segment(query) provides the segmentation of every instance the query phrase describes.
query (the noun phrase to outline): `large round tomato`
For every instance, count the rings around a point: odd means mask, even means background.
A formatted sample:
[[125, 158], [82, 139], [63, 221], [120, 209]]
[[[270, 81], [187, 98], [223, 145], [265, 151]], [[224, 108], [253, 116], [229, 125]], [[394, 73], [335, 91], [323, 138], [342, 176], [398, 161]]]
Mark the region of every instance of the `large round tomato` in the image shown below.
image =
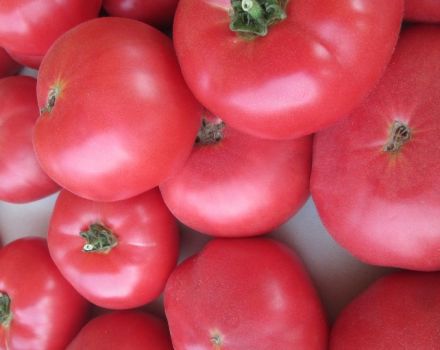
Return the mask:
[[312, 139], [308, 137], [291, 140], [267, 140], [259, 139], [232, 129], [217, 118], [207, 115], [204, 119], [198, 140], [189, 159], [182, 170], [160, 186], [165, 202], [173, 214], [186, 225], [198, 231], [218, 236], [247, 236], [267, 233], [284, 222], [303, 205], [309, 194], [309, 180], [310, 176]]
[[167, 326], [165, 322], [149, 314], [132, 311], [120, 311], [107, 314], [97, 317], [88, 322], [69, 345], [65, 350], [108, 350], [112, 349], [123, 350], [173, 350]]
[[405, 0], [405, 12], [404, 16], [406, 20], [421, 22], [440, 22], [440, 0]]
[[55, 192], [59, 188], [41, 169], [36, 159], [32, 144], [32, 133], [35, 122], [39, 115], [36, 94], [36, 79], [29, 77], [19, 76], [0, 79], [0, 196], [0, 200], [18, 203], [36, 200]]
[[101, 201], [112, 201], [131, 197], [156, 186], [180, 168], [190, 153], [200, 124], [200, 107], [183, 81], [170, 39], [149, 25], [134, 20], [121, 18], [100, 18], [81, 24], [61, 37], [46, 56], [39, 71], [37, 90], [38, 99], [42, 114], [35, 127], [34, 142], [36, 152], [42, 166], [51, 177], [66, 189], [83, 197]]
[[15, 74], [20, 70], [21, 66], [11, 58], [8, 54], [4, 49], [0, 47], [0, 78], [11, 75]]
[[332, 330], [330, 341], [330, 350], [367, 350], [438, 349], [440, 342], [439, 324], [440, 320], [440, 272], [433, 273], [411, 272], [406, 271], [392, 274], [379, 279], [346, 307], [336, 321]]
[[58, 271], [49, 255], [45, 239], [33, 237], [20, 239], [15, 241], [0, 249], [0, 350], [46, 350], [63, 349], [72, 339], [86, 320], [89, 305], [68, 283]]
[[82, 22], [97, 16], [101, 6], [101, 0], [2, 0], [0, 3], [0, 44], [19, 62], [30, 67], [37, 68], [46, 52], [55, 40], [62, 34]]
[[174, 43], [184, 76], [189, 86], [198, 99], [210, 110], [234, 128], [261, 137], [283, 139], [296, 137], [314, 132], [347, 115], [369, 92], [382, 74], [394, 48], [398, 35], [403, 12], [403, 0], [337, 0], [331, 1], [311, 0], [180, 0], [177, 8], [174, 25]]
[[314, 154], [311, 181], [311, 191], [321, 218], [328, 230], [339, 243], [360, 259], [369, 263], [420, 270], [440, 270], [440, 137], [440, 28], [433, 26], [414, 26], [403, 32], [392, 61], [381, 82], [370, 96], [350, 117], [331, 128], [318, 133], [315, 138]]
[[272, 240], [259, 238], [221, 239], [211, 240], [201, 252], [182, 263], [172, 274], [168, 280], [164, 295], [165, 312], [168, 319], [174, 350], [244, 350], [290, 349], [325, 350], [327, 343], [327, 328], [323, 311], [316, 293], [300, 261], [290, 249], [278, 242]]
[[63, 275], [79, 293], [94, 304], [108, 309], [125, 309], [140, 306], [151, 301], [161, 293], [168, 277], [177, 262], [179, 243], [178, 229], [176, 221], [164, 204], [158, 188], [124, 201], [108, 203], [99, 203], [83, 199], [63, 190], [56, 201], [48, 232], [48, 243], [51, 256]]
[[178, 0], [159, 0], [161, 1], [153, 0], [103, 0], [103, 6], [108, 13], [112, 16], [126, 17], [139, 20], [158, 27], [163, 28], [171, 26], [174, 17], [174, 13], [178, 2]]

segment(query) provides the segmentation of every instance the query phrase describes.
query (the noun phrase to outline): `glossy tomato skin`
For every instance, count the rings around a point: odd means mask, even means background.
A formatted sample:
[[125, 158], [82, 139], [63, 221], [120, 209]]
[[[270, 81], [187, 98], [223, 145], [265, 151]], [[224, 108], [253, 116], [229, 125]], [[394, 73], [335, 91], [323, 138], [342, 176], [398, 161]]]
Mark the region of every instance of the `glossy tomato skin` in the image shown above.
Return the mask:
[[438, 331], [438, 325], [440, 321], [440, 273], [427, 273], [406, 271], [391, 274], [382, 278], [374, 283], [365, 291], [351, 302], [340, 314], [333, 327], [330, 339], [330, 350], [389, 350], [412, 349], [437, 349], [440, 341], [440, 335]]
[[19, 76], [0, 79], [0, 194], [0, 200], [16, 203], [30, 202], [44, 197], [57, 191], [59, 187], [43, 172], [36, 159], [32, 143], [32, 134], [34, 125], [39, 113], [36, 96], [36, 79], [29, 77]]
[[159, 1], [151, 0], [103, 0], [103, 8], [112, 16], [124, 17], [139, 20], [159, 28], [165, 28], [171, 26], [178, 0], [163, 0]]
[[0, 78], [1, 78], [12, 75], [18, 73], [21, 67], [18, 63], [14, 61], [4, 49], [0, 47]]
[[101, 0], [3, 0], [0, 4], [0, 46], [3, 46], [15, 60], [27, 66], [34, 68], [38, 68], [44, 55], [55, 40], [65, 32], [82, 22], [88, 20], [97, 16], [101, 6]]
[[267, 36], [245, 41], [229, 29], [230, 0], [180, 0], [175, 15], [173, 39], [183, 74], [190, 88], [201, 103], [232, 127], [247, 133], [264, 138], [287, 139], [309, 134], [328, 125], [345, 116], [360, 102], [373, 87], [383, 72], [396, 43], [403, 14], [403, 0], [392, 1], [374, 0], [340, 0], [336, 1], [306, 0], [288, 1], [286, 9], [287, 19], [270, 26]]
[[293, 140], [264, 140], [236, 131], [226, 125], [223, 131], [223, 140], [213, 144], [197, 144], [183, 169], [160, 186], [164, 200], [170, 210], [181, 222], [195, 230], [215, 236], [230, 237], [259, 235], [269, 232], [283, 223], [301, 208], [308, 197], [311, 162], [312, 137], [305, 137]]
[[173, 350], [167, 326], [165, 322], [149, 314], [132, 311], [121, 311], [105, 314], [95, 318], [88, 322], [69, 345], [66, 350], [135, 350]]
[[327, 328], [324, 315], [316, 293], [300, 261], [292, 251], [281, 243], [268, 239], [256, 238], [238, 239], [212, 239], [200, 253], [184, 261], [172, 274], [167, 283], [164, 295], [165, 310], [175, 350], [188, 350], [192, 349], [205, 350], [233, 350], [252, 349], [256, 350], [279, 349], [326, 349], [327, 341]]
[[0, 292], [8, 295], [11, 301], [10, 305], [12, 314], [12, 319], [9, 327], [0, 326], [0, 350], [32, 350], [36, 349], [49, 350], [64, 349], [85, 322], [88, 314], [89, 305], [68, 283], [58, 271], [49, 255], [46, 241], [42, 238], [33, 237], [19, 239], [3, 247], [0, 251]]
[[[123, 201], [108, 203], [100, 203], [83, 199], [63, 190], [58, 197], [50, 223], [48, 235], [48, 243], [51, 256], [63, 275], [79, 293], [95, 305], [110, 309], [126, 309], [141, 306], [151, 301], [161, 293], [168, 277], [177, 262], [179, 243], [178, 228], [175, 220], [165, 206], [158, 190], [154, 189], [139, 196]], [[96, 223], [103, 225], [113, 233], [117, 241], [117, 245], [107, 252], [84, 252], [83, 248], [86, 241], [79, 233], [88, 230], [90, 225]]]
[[[354, 255], [367, 263], [419, 270], [438, 270], [440, 266], [440, 178], [440, 145], [438, 136], [440, 132], [439, 106], [440, 94], [440, 29], [434, 26], [413, 26], [403, 32], [388, 70], [374, 92], [369, 97], [350, 117], [331, 128], [318, 133], [315, 138], [311, 183], [311, 192], [324, 225], [337, 241]], [[410, 139], [395, 153], [384, 151], [395, 121], [405, 123], [410, 129]]]
[[149, 25], [131, 19], [115, 18], [100, 18], [82, 24], [64, 35], [52, 48], [44, 60], [38, 75], [37, 93], [40, 109], [46, 105], [51, 89], [59, 89], [59, 95], [51, 111], [43, 114], [36, 124], [34, 138], [36, 152], [42, 166], [51, 177], [65, 188], [81, 197], [101, 201], [113, 201], [129, 198], [152, 188], [180, 169], [191, 151], [200, 123], [201, 108], [187, 88], [182, 78], [170, 39]]
[[404, 17], [406, 20], [418, 22], [440, 22], [440, 2], [437, 0], [405, 0], [405, 12]]

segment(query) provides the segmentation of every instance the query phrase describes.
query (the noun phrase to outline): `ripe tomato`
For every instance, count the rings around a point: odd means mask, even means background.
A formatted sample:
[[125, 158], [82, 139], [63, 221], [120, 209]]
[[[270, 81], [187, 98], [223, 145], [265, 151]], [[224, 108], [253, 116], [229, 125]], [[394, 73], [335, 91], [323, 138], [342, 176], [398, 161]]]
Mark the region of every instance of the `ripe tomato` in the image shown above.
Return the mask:
[[106, 314], [93, 319], [86, 324], [67, 348], [66, 350], [109, 350], [113, 349], [122, 350], [173, 350], [167, 326], [165, 322], [151, 315], [144, 313], [132, 311], [123, 311]]
[[350, 117], [331, 128], [318, 133], [315, 138], [311, 183], [311, 191], [321, 218], [328, 230], [339, 243], [360, 259], [367, 263], [421, 270], [440, 270], [440, 138], [440, 103], [440, 28], [433, 26], [414, 26], [403, 32], [392, 61], [380, 84], [370, 96]]
[[249, 238], [245, 239], [221, 239], [211, 240], [200, 253], [190, 258], [177, 267], [168, 280], [164, 295], [165, 312], [169, 323], [174, 350], [222, 350], [236, 350], [251, 349], [256, 350], [279, 349], [325, 349], [327, 344], [327, 328], [323, 311], [315, 291], [300, 261], [292, 251], [280, 243], [269, 239]]
[[[310, 0], [281, 1], [273, 0], [180, 0], [176, 11], [173, 36], [177, 55], [185, 78], [190, 88], [201, 103], [231, 126], [241, 131], [265, 138], [288, 139], [312, 133], [347, 115], [369, 92], [382, 74], [394, 48], [398, 35], [403, 13], [403, 0], [336, 0], [332, 1]], [[250, 33], [238, 34], [229, 29], [230, 12], [234, 20], [231, 25], [234, 29], [251, 30], [264, 34], [266, 22], [277, 21], [269, 27], [265, 37], [256, 37]], [[279, 8], [278, 3], [285, 4], [285, 9]]]
[[86, 320], [88, 309], [88, 304], [67, 282], [61, 275], [53, 263], [48, 253], [46, 241], [40, 237], [17, 239], [0, 250], [0, 350], [24, 350], [37, 349], [42, 350], [63, 349], [72, 339]]
[[153, 0], [103, 0], [103, 7], [111, 16], [124, 17], [136, 19], [160, 28], [165, 28], [171, 26], [178, 0], [159, 0], [161, 1]]
[[13, 60], [4, 49], [0, 47], [0, 78], [6, 77], [7, 76], [16, 74], [20, 69], [21, 67], [18, 63]]
[[101, 18], [81, 24], [60, 38], [44, 59], [38, 76], [37, 93], [42, 114], [36, 124], [34, 138], [36, 152], [42, 166], [51, 177], [65, 188], [81, 197], [101, 201], [111, 201], [125, 199], [141, 193], [156, 186], [180, 168], [190, 153], [200, 124], [200, 107], [187, 88], [182, 78], [170, 39], [152, 27], [134, 20], [119, 18]]
[[2, 0], [0, 3], [0, 45], [4, 47], [15, 60], [27, 66], [34, 68], [38, 68], [45, 53], [56, 39], [62, 34], [71, 28], [82, 22], [97, 16], [101, 6], [101, 0]]
[[48, 243], [51, 256], [61, 272], [79, 293], [94, 304], [109, 309], [125, 309], [140, 306], [151, 301], [161, 293], [168, 277], [177, 262], [179, 243], [178, 230], [176, 221], [164, 204], [157, 188], [139, 196], [123, 201], [108, 203], [99, 203], [83, 199], [63, 190], [56, 201], [48, 232]]
[[46, 196], [58, 190], [58, 186], [42, 171], [36, 159], [32, 144], [32, 133], [35, 122], [39, 114], [36, 96], [36, 79], [29, 77], [19, 76], [0, 79], [0, 194], [0, 200], [17, 203], [30, 202]]
[[347, 306], [342, 312], [335, 323], [331, 334], [330, 345], [330, 350], [367, 350], [434, 349], [438, 349], [440, 341], [440, 335], [438, 326], [440, 321], [440, 273], [427, 273], [406, 271], [392, 274], [384, 277], [377, 281]]
[[160, 186], [165, 202], [173, 214], [186, 225], [198, 231], [217, 236], [247, 236], [267, 233], [283, 223], [303, 205], [309, 194], [309, 180], [310, 176], [312, 139], [308, 137], [292, 140], [262, 140], [235, 130], [224, 124], [220, 119], [206, 114], [198, 140], [189, 159], [182, 170]]
[[436, 0], [405, 0], [405, 12], [404, 16], [406, 20], [421, 22], [440, 22], [440, 1]]

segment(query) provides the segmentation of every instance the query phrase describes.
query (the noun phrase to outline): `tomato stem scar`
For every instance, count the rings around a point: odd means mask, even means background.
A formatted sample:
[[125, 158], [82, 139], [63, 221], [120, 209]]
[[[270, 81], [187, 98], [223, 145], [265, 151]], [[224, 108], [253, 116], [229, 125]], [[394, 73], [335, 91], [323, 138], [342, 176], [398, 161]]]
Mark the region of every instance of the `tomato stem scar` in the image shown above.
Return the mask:
[[224, 133], [225, 123], [219, 119], [213, 121], [206, 119], [204, 116], [202, 119], [202, 124], [197, 135], [196, 140], [196, 144], [203, 145], [214, 144], [219, 142], [224, 138]]
[[398, 120], [395, 120], [392, 125], [387, 143], [384, 145], [383, 150], [389, 153], [397, 153], [401, 148], [411, 137], [411, 130], [406, 123]]
[[90, 225], [87, 231], [80, 232], [80, 236], [84, 238], [86, 241], [82, 248], [83, 252], [91, 253], [95, 252], [104, 253], [108, 253], [111, 249], [117, 245], [117, 240], [115, 236], [111, 231], [111, 230], [102, 225], [98, 223], [95, 223]]
[[58, 96], [60, 95], [61, 91], [61, 90], [60, 86], [56, 85], [49, 90], [47, 101], [45, 105], [40, 111], [40, 115], [47, 113], [50, 113], [54, 107]]
[[10, 310], [10, 307], [11, 301], [9, 297], [6, 293], [0, 292], [0, 324], [4, 327], [8, 327], [10, 323], [12, 318], [12, 314]]
[[273, 24], [286, 18], [286, 14], [284, 10], [286, 2], [285, 0], [231, 0], [230, 19], [231, 17], [230, 28], [231, 30], [245, 36], [245, 37], [252, 38], [258, 36], [265, 36], [268, 32], [268, 27]]

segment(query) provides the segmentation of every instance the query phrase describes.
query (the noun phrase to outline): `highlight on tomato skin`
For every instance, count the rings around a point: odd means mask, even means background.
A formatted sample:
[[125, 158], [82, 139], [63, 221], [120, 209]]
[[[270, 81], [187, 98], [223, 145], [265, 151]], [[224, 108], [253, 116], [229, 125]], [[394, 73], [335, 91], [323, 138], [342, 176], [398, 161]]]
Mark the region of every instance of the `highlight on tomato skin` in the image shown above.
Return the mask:
[[348, 118], [315, 135], [311, 182], [311, 193], [324, 226], [337, 242], [357, 258], [369, 264], [425, 271], [440, 270], [440, 161], [440, 140], [438, 136], [440, 131], [440, 64], [440, 27], [433, 25], [414, 25], [403, 30], [390, 65], [375, 90]]
[[278, 349], [294, 349], [325, 350], [327, 346], [327, 329], [326, 318], [317, 294], [308, 275], [299, 259], [291, 249], [276, 240], [258, 238], [213, 239], [207, 243], [202, 251], [181, 263], [170, 276], [164, 292], [164, 305], [173, 344], [175, 350], [197, 349], [202, 350], [232, 350], [253, 349], [257, 350]]
[[392, 273], [376, 281], [358, 296], [341, 312], [333, 326], [330, 337], [330, 350], [370, 350], [427, 349], [437, 349], [440, 341], [440, 335], [438, 331], [438, 326], [440, 319], [440, 272], [429, 273], [419, 272], [402, 271]]
[[13, 76], [0, 79], [0, 195], [0, 200], [12, 203], [28, 203], [45, 197], [59, 190], [59, 186], [47, 176], [40, 166], [35, 155], [32, 142], [32, 133], [35, 122], [39, 116], [36, 94], [36, 80], [30, 77], [20, 76]]
[[201, 127], [190, 157], [181, 170], [159, 186], [166, 205], [177, 219], [189, 227], [199, 232], [219, 237], [240, 237], [260, 235], [267, 233], [284, 223], [302, 207], [309, 195], [309, 185], [312, 151], [312, 137], [307, 137], [291, 140], [269, 140], [257, 138], [233, 129], [220, 119], [205, 110]]
[[15, 240], [0, 249], [0, 348], [6, 350], [53, 349], [64, 349], [87, 320], [90, 304], [74, 290], [72, 286], [64, 279], [54, 264], [49, 254], [46, 240], [40, 237], [28, 237]]
[[137, 311], [121, 311], [117, 312], [111, 312], [97, 317], [89, 321], [79, 332], [73, 340], [67, 347], [66, 350], [107, 350], [111, 349], [124, 350], [173, 350], [168, 329], [166, 322], [150, 314]]
[[95, 202], [81, 198], [65, 190], [61, 191], [56, 201], [49, 225], [48, 236], [48, 244], [51, 257], [62, 274], [82, 296], [94, 304], [103, 308], [119, 310], [139, 307], [152, 301], [160, 295], [170, 274], [176, 265], [179, 251], [179, 233], [177, 223], [163, 202], [158, 188], [126, 200], [114, 202]]

